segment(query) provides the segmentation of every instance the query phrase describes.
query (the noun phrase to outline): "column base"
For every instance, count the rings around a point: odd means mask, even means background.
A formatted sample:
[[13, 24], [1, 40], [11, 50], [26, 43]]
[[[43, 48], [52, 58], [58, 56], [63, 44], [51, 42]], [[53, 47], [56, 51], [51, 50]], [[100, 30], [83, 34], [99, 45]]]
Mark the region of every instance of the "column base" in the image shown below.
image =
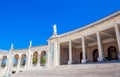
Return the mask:
[[51, 65], [50, 62], [46, 64], [46, 67], [52, 67], [52, 63]]
[[32, 68], [32, 65], [30, 64], [26, 66], [26, 69], [28, 69]]
[[37, 67], [40, 67], [40, 64], [37, 64]]
[[82, 59], [81, 63], [83, 63], [83, 64], [87, 62], [87, 60], [86, 59]]
[[55, 63], [54, 66], [59, 66], [60, 64], [59, 63]]
[[98, 57], [98, 62], [102, 62], [103, 61], [103, 57]]
[[72, 61], [68, 61], [68, 65], [71, 65], [72, 63]]

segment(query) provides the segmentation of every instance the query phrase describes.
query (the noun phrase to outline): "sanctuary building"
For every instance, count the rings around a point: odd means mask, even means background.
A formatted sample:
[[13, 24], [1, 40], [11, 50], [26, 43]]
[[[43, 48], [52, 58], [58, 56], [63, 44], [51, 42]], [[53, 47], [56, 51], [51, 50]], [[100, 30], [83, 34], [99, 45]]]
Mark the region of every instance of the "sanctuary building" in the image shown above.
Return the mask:
[[30, 44], [28, 48], [24, 49], [17, 49], [19, 50], [14, 49], [13, 44], [11, 46], [10, 52], [7, 52], [3, 50], [0, 50], [3, 52], [0, 52], [0, 75], [4, 76], [8, 76], [14, 73], [26, 71], [24, 70], [41, 70], [45, 68], [51, 68], [56, 66], [65, 65], [76, 64], [97, 63], [101, 63], [107, 62], [116, 61], [120, 60], [120, 11], [118, 11], [106, 17], [95, 22], [78, 29], [65, 33], [58, 35], [57, 32], [57, 28], [55, 24], [54, 24], [53, 28], [54, 30], [53, 34], [48, 40], [48, 45], [39, 46], [35, 47], [32, 47], [32, 43], [30, 40]]

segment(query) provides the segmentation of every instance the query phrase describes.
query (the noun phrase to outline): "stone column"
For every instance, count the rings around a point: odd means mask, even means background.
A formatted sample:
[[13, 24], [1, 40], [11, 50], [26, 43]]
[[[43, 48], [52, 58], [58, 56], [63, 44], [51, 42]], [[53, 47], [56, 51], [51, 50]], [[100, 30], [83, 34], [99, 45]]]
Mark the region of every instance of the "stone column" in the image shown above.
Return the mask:
[[[27, 58], [26, 61], [26, 67], [27, 69], [31, 68], [32, 64], [31, 65], [31, 60], [32, 58], [30, 53], [29, 52], [26, 57]], [[30, 50], [28, 51], [30, 52]]]
[[28, 52], [27, 57], [27, 62], [26, 60], [27, 64], [26, 62], [27, 66], [27, 69], [31, 68], [32, 64], [32, 55], [31, 57], [32, 54], [31, 49], [32, 45], [32, 41], [30, 41]]
[[11, 76], [12, 73], [13, 65], [14, 60], [14, 56], [12, 55], [10, 63], [10, 67], [9, 65], [10, 69], [9, 67], [10, 71], [9, 70]]
[[118, 24], [115, 24], [115, 27], [114, 25], [115, 29], [116, 36], [118, 47], [119, 51], [118, 56], [120, 60], [120, 32]]
[[69, 41], [69, 59], [68, 64], [72, 64], [72, 43], [70, 39]]
[[32, 67], [33, 65], [33, 53], [31, 56], [31, 60], [30, 63]]
[[0, 67], [1, 69], [1, 64], [2, 60], [0, 57]]
[[59, 53], [60, 49], [59, 44], [56, 40], [54, 43], [54, 57], [55, 55], [54, 60], [54, 65], [57, 66], [60, 64], [60, 60], [59, 56], [60, 54]]
[[82, 35], [82, 57], [83, 57], [81, 62], [84, 63], [86, 63], [86, 56], [85, 43], [85, 39]]
[[19, 55], [18, 64], [17, 63], [17, 68], [20, 68], [21, 66], [21, 55]]
[[37, 65], [39, 68], [40, 64], [40, 54], [38, 54], [38, 58]]
[[9, 77], [12, 73], [12, 72], [13, 62], [12, 64], [13, 60], [12, 62], [13, 57], [12, 53], [14, 48], [13, 49], [13, 44], [11, 44], [11, 47], [9, 55], [7, 57], [8, 59], [5, 70], [5, 77]]
[[29, 54], [30, 53], [26, 54], [26, 67], [27, 69], [30, 68], [30, 58]]
[[51, 41], [48, 41], [48, 46], [47, 59], [47, 67], [50, 67], [51, 66], [52, 58], [52, 54], [51, 54], [53, 50], [53, 49], [52, 45], [54, 45], [49, 42]]
[[99, 62], [103, 61], [103, 53], [102, 42], [100, 37], [100, 33], [99, 32], [95, 33], [97, 34], [97, 38], [98, 50], [99, 55], [98, 60]]

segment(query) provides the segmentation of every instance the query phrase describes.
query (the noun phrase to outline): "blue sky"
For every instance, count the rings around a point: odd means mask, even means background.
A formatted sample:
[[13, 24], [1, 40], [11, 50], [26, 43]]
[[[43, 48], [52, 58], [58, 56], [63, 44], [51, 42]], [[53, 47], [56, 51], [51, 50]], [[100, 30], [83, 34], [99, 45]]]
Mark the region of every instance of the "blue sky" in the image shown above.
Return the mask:
[[96, 21], [117, 11], [120, 9], [120, 0], [0, 0], [0, 49], [9, 49], [11, 43], [14, 43], [14, 48], [16, 49], [23, 48], [27, 48], [29, 45], [29, 41], [32, 40], [33, 42], [33, 46], [38, 46], [43, 44], [47, 44], [47, 42], [48, 38], [52, 35], [53, 29], [52, 31], [52, 26], [54, 23], [57, 24], [58, 32], [58, 34], [64, 33], [81, 27]]

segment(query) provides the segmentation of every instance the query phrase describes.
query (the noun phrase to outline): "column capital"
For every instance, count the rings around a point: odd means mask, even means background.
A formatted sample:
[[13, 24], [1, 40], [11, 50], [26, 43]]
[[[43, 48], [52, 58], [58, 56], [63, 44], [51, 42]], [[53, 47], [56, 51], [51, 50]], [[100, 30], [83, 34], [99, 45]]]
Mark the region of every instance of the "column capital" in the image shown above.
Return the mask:
[[120, 28], [119, 27], [118, 25], [119, 25], [117, 22], [114, 26], [115, 27], [115, 31]]

